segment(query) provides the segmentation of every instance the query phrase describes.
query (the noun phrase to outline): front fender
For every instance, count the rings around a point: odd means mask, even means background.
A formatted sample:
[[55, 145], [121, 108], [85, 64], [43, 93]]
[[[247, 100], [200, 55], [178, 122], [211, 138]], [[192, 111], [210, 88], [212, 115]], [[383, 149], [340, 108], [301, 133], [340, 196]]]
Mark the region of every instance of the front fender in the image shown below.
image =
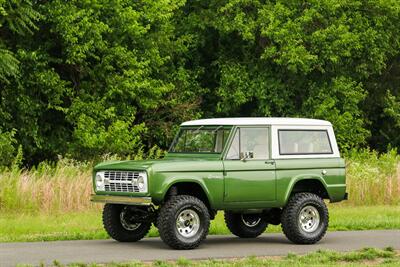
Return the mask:
[[209, 203], [212, 208], [216, 208], [222, 204], [223, 192], [223, 177], [222, 173], [213, 172], [212, 174], [208, 173], [198, 172], [191, 173], [185, 172], [168, 172], [164, 173], [158, 173], [153, 176], [152, 188], [151, 195], [154, 203], [161, 203], [164, 199], [170, 187], [177, 183], [184, 182], [194, 183], [198, 185], [202, 188], [208, 199]]

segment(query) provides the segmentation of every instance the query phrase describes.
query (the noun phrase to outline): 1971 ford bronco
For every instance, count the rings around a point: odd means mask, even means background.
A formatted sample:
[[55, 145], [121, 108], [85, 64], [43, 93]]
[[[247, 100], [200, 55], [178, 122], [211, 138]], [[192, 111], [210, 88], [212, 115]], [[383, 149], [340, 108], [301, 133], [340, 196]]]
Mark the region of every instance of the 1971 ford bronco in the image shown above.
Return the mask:
[[194, 249], [207, 237], [210, 222], [215, 216], [218, 210], [223, 210], [227, 227], [235, 235], [242, 238], [254, 238], [264, 232], [268, 224], [281, 225], [284, 233], [290, 241], [300, 244], [314, 244], [323, 237], [328, 227], [328, 211], [323, 199], [335, 202], [347, 199], [345, 176], [345, 162], [340, 156], [331, 123], [322, 120], [291, 118], [225, 118], [221, 119], [207, 119], [184, 122], [165, 157], [158, 160], [104, 162], [95, 166], [93, 174], [94, 194], [91, 201], [106, 203], [103, 212], [103, 221], [106, 231], [113, 239], [123, 242], [133, 242], [142, 239], [148, 232], [152, 223], [158, 228], [162, 240], [171, 247], [177, 249]]

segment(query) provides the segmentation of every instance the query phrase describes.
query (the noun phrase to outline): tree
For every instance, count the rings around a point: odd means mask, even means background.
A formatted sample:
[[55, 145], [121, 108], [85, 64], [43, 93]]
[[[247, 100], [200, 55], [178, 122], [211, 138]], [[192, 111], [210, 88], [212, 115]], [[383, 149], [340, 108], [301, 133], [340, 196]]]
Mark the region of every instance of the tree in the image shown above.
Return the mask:
[[[382, 121], [376, 114], [385, 114], [384, 118], [396, 118], [396, 109], [386, 107], [389, 103], [386, 93], [389, 89], [393, 103], [398, 101], [399, 94], [398, 90], [399, 84], [396, 75], [386, 75], [394, 67], [387, 63], [397, 64], [399, 52], [399, 15], [400, 5], [398, 1], [352, 0], [336, 2], [331, 0], [283, 1], [230, 0], [225, 2], [217, 1], [203, 1], [201, 7], [197, 2], [187, 3], [190, 17], [185, 23], [193, 22], [190, 32], [199, 32], [198, 57], [209, 61], [199, 63], [199, 68], [210, 69], [214, 72], [212, 82], [208, 81], [211, 73], [205, 73], [203, 85], [207, 87], [212, 96], [208, 98], [212, 103], [204, 103], [201, 107], [218, 107], [206, 115], [241, 116], [245, 115], [258, 116], [296, 116], [329, 119], [333, 123], [339, 138], [339, 144], [343, 150], [367, 145], [368, 140], [373, 147], [377, 146], [384, 150], [388, 143], [398, 147], [398, 140], [392, 143], [400, 129], [388, 120]], [[386, 140], [376, 138], [381, 127], [391, 129]], [[392, 84], [384, 84], [381, 80], [389, 80]], [[371, 101], [378, 105], [371, 106]]]
[[0, 0], [0, 133], [3, 144], [11, 154], [15, 154], [17, 145], [23, 147], [25, 164], [35, 164], [43, 160], [56, 160], [58, 155], [66, 155], [79, 159], [91, 159], [106, 153], [116, 153], [125, 156], [148, 150], [156, 144], [165, 149], [182, 121], [203, 117], [240, 116], [274, 116], [311, 117], [332, 121], [342, 150], [368, 146], [384, 151], [388, 146], [400, 147], [399, 99], [400, 3], [396, 0], [309, 0], [305, 1], [285, 0], [237, 0], [219, 1], [149, 0], [129, 1], [125, 0], [49, 1]]

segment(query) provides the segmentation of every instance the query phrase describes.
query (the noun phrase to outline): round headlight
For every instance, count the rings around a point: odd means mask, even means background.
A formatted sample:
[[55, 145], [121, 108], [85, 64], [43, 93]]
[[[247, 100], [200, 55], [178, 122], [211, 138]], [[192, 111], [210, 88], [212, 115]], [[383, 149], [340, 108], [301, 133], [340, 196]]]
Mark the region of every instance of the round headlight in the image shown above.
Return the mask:
[[102, 186], [103, 184], [103, 177], [101, 175], [97, 174], [96, 177], [96, 185], [98, 186]]
[[139, 189], [143, 189], [145, 185], [145, 181], [143, 176], [139, 176], [137, 179], [137, 185]]

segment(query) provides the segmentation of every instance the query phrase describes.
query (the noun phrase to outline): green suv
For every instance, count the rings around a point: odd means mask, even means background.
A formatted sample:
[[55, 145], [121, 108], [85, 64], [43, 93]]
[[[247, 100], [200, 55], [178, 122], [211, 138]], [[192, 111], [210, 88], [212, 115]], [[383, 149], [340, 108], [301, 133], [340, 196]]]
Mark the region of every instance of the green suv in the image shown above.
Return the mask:
[[345, 175], [345, 162], [340, 156], [331, 123], [322, 120], [291, 118], [223, 118], [190, 121], [183, 123], [168, 152], [163, 159], [156, 160], [104, 162], [95, 166], [93, 174], [94, 194], [91, 201], [105, 203], [103, 214], [103, 221], [106, 231], [113, 239], [123, 242], [133, 242], [142, 239], [148, 232], [152, 223], [158, 228], [162, 240], [171, 247], [177, 249], [194, 249], [207, 237], [210, 223], [215, 217], [218, 210], [223, 210], [227, 227], [235, 235], [242, 238], [254, 238], [263, 233], [268, 224], [281, 225], [284, 233], [290, 241], [300, 244], [313, 244], [320, 240], [326, 232], [329, 218], [324, 199], [337, 202], [347, 199]]

